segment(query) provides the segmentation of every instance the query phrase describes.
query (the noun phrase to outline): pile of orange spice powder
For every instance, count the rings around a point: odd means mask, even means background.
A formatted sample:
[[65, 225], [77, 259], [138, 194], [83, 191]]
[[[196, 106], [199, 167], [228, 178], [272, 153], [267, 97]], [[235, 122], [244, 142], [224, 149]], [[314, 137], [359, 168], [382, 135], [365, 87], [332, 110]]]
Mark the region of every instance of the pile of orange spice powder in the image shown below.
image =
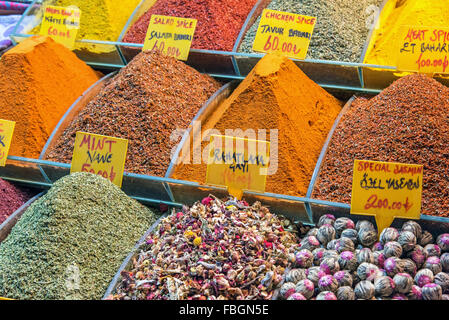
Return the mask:
[[0, 101], [1, 119], [16, 121], [14, 134], [9, 153], [11, 155], [32, 158], [38, 158], [47, 140], [61, 118], [74, 101], [88, 88], [99, 79], [99, 75], [82, 61], [75, 56], [69, 49], [47, 37], [35, 36], [25, 40], [4, 54], [0, 60]]
[[[325, 140], [342, 106], [340, 102], [311, 80], [290, 60], [277, 54], [269, 54], [260, 60], [258, 64], [236, 89], [231, 96], [220, 105], [202, 125], [203, 138], [202, 155], [209, 144], [209, 140], [204, 134], [207, 129], [216, 129], [224, 135], [226, 129], [252, 129], [257, 133], [259, 129], [266, 129], [266, 140], [270, 142], [270, 129], [278, 129], [278, 169], [276, 173], [267, 177], [266, 192], [299, 196], [305, 196], [315, 166]], [[188, 158], [183, 159], [174, 170], [173, 177], [177, 179], [194, 181], [205, 183], [207, 166], [203, 158], [203, 164], [194, 164], [191, 155], [190, 164], [186, 164]], [[197, 149], [195, 146], [189, 150]]]

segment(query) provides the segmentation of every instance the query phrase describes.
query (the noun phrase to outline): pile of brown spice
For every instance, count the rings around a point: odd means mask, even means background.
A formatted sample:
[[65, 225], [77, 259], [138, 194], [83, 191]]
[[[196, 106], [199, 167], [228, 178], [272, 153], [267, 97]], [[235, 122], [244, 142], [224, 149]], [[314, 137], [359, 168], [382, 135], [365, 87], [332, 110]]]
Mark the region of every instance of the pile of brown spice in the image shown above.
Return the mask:
[[187, 128], [196, 114], [209, 97], [220, 88], [220, 84], [211, 77], [201, 74], [192, 68], [173, 58], [162, 55], [156, 52], [145, 51], [141, 53], [116, 76], [112, 80], [79, 114], [64, 131], [53, 148], [49, 149], [46, 155], [46, 160], [68, 163], [71, 159], [76, 131], [82, 131], [127, 139], [129, 143], [125, 170], [134, 173], [164, 176], [169, 165], [172, 148], [180, 141], [170, 141], [170, 134], [177, 128]]
[[435, 80], [423, 75], [410, 75], [398, 80], [373, 99], [357, 98], [342, 118], [332, 138], [327, 155], [324, 160], [319, 178], [312, 196], [314, 198], [338, 202], [351, 203], [351, 192], [353, 163], [355, 159], [363, 160], [386, 161], [415, 164], [420, 164], [424, 165], [422, 209], [422, 214], [442, 216], [449, 217], [449, 182], [447, 178], [449, 171], [449, 149], [447, 145], [449, 138], [449, 89]]

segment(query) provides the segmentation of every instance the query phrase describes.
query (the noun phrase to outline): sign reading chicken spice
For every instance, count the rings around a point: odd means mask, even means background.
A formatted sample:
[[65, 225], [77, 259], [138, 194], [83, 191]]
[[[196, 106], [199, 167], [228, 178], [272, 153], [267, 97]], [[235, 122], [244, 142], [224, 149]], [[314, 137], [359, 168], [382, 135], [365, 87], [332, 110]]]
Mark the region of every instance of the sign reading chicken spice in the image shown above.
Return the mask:
[[157, 50], [166, 55], [174, 57], [180, 60], [186, 61], [188, 58], [189, 52], [193, 38], [197, 22], [196, 19], [172, 17], [160, 15], [152, 15], [145, 39], [143, 50]]
[[420, 219], [423, 172], [423, 165], [417, 165], [385, 162], [354, 160], [351, 206], [351, 214], [374, 215], [378, 226], [379, 231], [390, 226], [395, 217], [414, 219]]
[[15, 122], [13, 121], [4, 120], [0, 119], [0, 166], [5, 166], [13, 134], [15, 125]]
[[406, 71], [432, 74], [436, 73], [441, 74], [449, 73], [449, 28], [442, 28], [415, 26], [401, 26], [399, 33], [400, 37], [397, 61], [397, 69], [401, 71]]
[[308, 49], [312, 35], [317, 19], [313, 17], [267, 9], [264, 9], [253, 45], [253, 50], [259, 52], [279, 52], [290, 58], [305, 59], [307, 54]]
[[207, 170], [206, 183], [213, 185], [227, 186], [230, 194], [235, 197], [241, 199], [244, 190], [249, 190], [265, 192], [266, 180], [267, 176], [270, 148], [270, 142], [227, 136], [212, 135], [210, 142], [210, 149]]
[[40, 31], [40, 35], [47, 36], [71, 49], [73, 48], [78, 30], [80, 27], [80, 22], [81, 10], [75, 6], [64, 7], [54, 6], [46, 6], [44, 10], [44, 14]]
[[128, 140], [83, 132], [77, 132], [76, 135], [71, 166], [71, 173], [76, 172], [88, 172], [100, 175], [109, 180], [119, 187], [121, 187], [128, 145]]

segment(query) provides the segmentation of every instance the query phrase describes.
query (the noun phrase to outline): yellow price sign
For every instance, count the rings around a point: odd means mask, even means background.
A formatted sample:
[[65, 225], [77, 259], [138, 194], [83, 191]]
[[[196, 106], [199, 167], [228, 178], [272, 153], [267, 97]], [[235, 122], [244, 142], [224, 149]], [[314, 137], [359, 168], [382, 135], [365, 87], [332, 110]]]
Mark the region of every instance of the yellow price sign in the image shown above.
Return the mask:
[[264, 9], [261, 18], [253, 45], [253, 51], [267, 53], [274, 52], [278, 52], [288, 57], [302, 60], [306, 58], [307, 53], [310, 42], [317, 19], [313, 17], [267, 9]]
[[371, 215], [375, 216], [379, 234], [381, 233], [383, 229], [389, 227], [395, 218], [420, 219], [423, 176], [423, 166], [421, 165], [371, 161], [354, 160], [351, 206], [351, 214], [364, 215]]
[[397, 52], [397, 70], [408, 72], [416, 72], [430, 74], [445, 74], [449, 73], [449, 28], [413, 26], [402, 26], [399, 31], [399, 38], [398, 40], [399, 48]]
[[46, 5], [44, 8], [44, 14], [40, 30], [40, 35], [48, 36], [57, 42], [62, 44], [71, 50], [74, 46], [76, 37], [78, 30], [80, 27], [80, 22], [81, 10], [75, 6], [63, 7]]
[[76, 172], [88, 172], [100, 175], [109, 180], [121, 188], [128, 145], [128, 140], [83, 132], [77, 132], [76, 135], [71, 166], [71, 173]]
[[196, 27], [197, 21], [196, 19], [173, 17], [153, 14], [150, 21], [144, 43], [143, 50], [157, 50], [168, 56], [175, 57], [176, 59], [186, 61], [188, 57], [191, 45]]
[[10, 147], [12, 139], [15, 126], [15, 122], [14, 121], [4, 120], [0, 119], [0, 166], [5, 166]]
[[236, 198], [241, 199], [244, 190], [265, 192], [266, 180], [268, 170], [270, 150], [270, 143], [265, 141], [241, 138], [230, 136], [211, 135], [206, 181], [207, 184], [218, 186], [226, 186], [230, 194]]

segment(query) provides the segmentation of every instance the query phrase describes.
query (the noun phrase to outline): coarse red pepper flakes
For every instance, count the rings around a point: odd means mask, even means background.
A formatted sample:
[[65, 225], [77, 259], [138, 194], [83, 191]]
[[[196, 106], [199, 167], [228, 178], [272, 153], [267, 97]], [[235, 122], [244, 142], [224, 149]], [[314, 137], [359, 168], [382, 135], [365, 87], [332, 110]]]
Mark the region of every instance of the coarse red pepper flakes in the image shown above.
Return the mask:
[[175, 129], [186, 129], [205, 102], [220, 88], [220, 84], [209, 76], [200, 73], [182, 62], [154, 51], [145, 51], [138, 55], [111, 80], [100, 93], [89, 102], [71, 122], [52, 148], [47, 152], [45, 159], [66, 163], [71, 161], [75, 136], [77, 131], [82, 131], [127, 139], [129, 142], [125, 170], [134, 173], [164, 176], [170, 163], [172, 150], [181, 139], [173, 142], [170, 138]]
[[449, 88], [424, 75], [409, 75], [398, 80], [377, 96], [368, 100], [364, 98], [356, 99], [341, 120], [333, 136], [321, 169], [320, 175], [313, 193], [312, 198], [339, 202], [350, 203], [351, 195], [353, 163], [355, 159], [420, 164], [424, 165], [422, 207], [421, 214], [449, 217], [449, 149], [448, 145], [449, 137]]
[[152, 14], [189, 18], [193, 18], [198, 20], [192, 45], [192, 48], [199, 49], [227, 51], [232, 51], [234, 44], [243, 25], [249, 13], [258, 0], [158, 0], [153, 7], [137, 20], [128, 31], [124, 38], [124, 42], [135, 43], [143, 43]]

